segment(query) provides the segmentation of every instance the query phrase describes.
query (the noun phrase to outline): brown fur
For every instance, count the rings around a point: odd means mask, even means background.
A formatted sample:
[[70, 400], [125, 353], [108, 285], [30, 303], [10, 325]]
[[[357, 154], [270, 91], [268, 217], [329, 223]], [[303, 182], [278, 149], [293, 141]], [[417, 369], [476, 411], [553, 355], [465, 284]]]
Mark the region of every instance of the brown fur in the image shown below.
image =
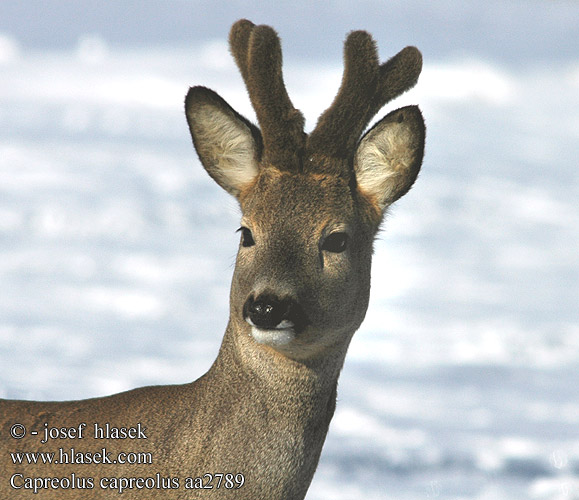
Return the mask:
[[[294, 500], [303, 499], [315, 471], [336, 402], [336, 386], [351, 337], [363, 321], [368, 303], [373, 240], [387, 206], [408, 191], [420, 170], [424, 145], [424, 125], [418, 107], [402, 108], [387, 115], [358, 142], [364, 127], [383, 102], [413, 85], [417, 77], [417, 50], [408, 48], [380, 67], [371, 36], [359, 31], [350, 35], [346, 43], [346, 68], [341, 90], [331, 108], [322, 116], [306, 147], [302, 115], [293, 108], [282, 83], [280, 42], [272, 29], [241, 20], [233, 26], [229, 40], [258, 116], [261, 131], [237, 113], [213, 91], [202, 87], [191, 88], [186, 99], [186, 114], [195, 147], [206, 171], [241, 203], [243, 231], [230, 293], [230, 318], [217, 359], [207, 373], [192, 384], [141, 388], [104, 398], [67, 402], [0, 401], [0, 498], [78, 499], [120, 497], [116, 490], [100, 489], [99, 478], [179, 478], [179, 488], [126, 489], [121, 498], [174, 499], [229, 498]], [[60, 447], [80, 451], [151, 452], [152, 465], [13, 465], [10, 451], [56, 451]], [[42, 489], [36, 496], [26, 489], [11, 489], [9, 479], [19, 472], [26, 477], [93, 477], [95, 489]], [[40, 436], [11, 439], [10, 427], [17, 422], [42, 433], [44, 425], [73, 428], [84, 422], [89, 427], [83, 440], [65, 439], [41, 446]], [[207, 473], [242, 473], [246, 480], [242, 489], [184, 490], [186, 477], [201, 477]], [[145, 426], [147, 440], [95, 440], [89, 431], [94, 423], [122, 427]], [[283, 319], [273, 320], [262, 311], [283, 311]]]

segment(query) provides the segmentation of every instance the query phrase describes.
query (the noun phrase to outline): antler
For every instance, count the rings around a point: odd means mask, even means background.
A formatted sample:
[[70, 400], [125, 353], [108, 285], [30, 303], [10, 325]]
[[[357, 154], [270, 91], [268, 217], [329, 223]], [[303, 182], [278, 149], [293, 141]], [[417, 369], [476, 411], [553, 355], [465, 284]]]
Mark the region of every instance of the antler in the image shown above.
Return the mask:
[[331, 170], [339, 173], [352, 156], [362, 133], [376, 113], [387, 103], [415, 85], [422, 68], [422, 55], [415, 47], [407, 47], [385, 63], [379, 64], [376, 44], [370, 34], [364, 31], [354, 31], [349, 34], [344, 44], [344, 72], [341, 86], [333, 103], [320, 117], [316, 127], [307, 139], [304, 130], [304, 118], [300, 111], [294, 108], [285, 88], [282, 72], [282, 55], [279, 37], [271, 27], [263, 25], [257, 26], [247, 20], [239, 20], [232, 26], [229, 39], [231, 50], [244, 80], [261, 129], [264, 147], [264, 160], [280, 169], [292, 169], [301, 164], [305, 148], [310, 159], [316, 157], [322, 160], [306, 167], [326, 171]]
[[304, 119], [300, 111], [294, 108], [285, 88], [282, 72], [282, 57], [280, 41], [275, 31], [270, 26], [256, 26], [248, 20], [239, 20], [232, 26], [229, 37], [230, 47], [243, 78], [259, 122], [263, 138], [265, 161], [281, 169], [291, 169], [300, 164], [305, 144]]
[[316, 128], [310, 135], [308, 141], [308, 156], [318, 155], [338, 159], [349, 159], [362, 133], [375, 114], [388, 102], [415, 85], [422, 68], [422, 55], [416, 47], [407, 47], [385, 63], [379, 65], [376, 44], [369, 33], [362, 31], [355, 31], [350, 33], [345, 42], [344, 51], [344, 72], [341, 87], [332, 105], [320, 116]]

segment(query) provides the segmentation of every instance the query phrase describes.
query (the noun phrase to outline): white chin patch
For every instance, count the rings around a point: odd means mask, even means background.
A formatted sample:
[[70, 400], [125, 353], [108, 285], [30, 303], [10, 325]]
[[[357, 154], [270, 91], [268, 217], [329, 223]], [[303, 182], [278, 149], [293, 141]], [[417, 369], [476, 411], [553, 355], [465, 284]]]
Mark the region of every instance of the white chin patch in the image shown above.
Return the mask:
[[282, 321], [278, 326], [278, 328], [270, 329], [262, 329], [257, 327], [248, 321], [251, 325], [251, 332], [253, 337], [257, 343], [273, 346], [281, 346], [289, 344], [295, 337], [295, 332], [293, 328], [293, 323], [286, 321]]
[[275, 328], [269, 329], [259, 328], [252, 323], [251, 319], [247, 318], [246, 320], [251, 326], [251, 334], [257, 343], [266, 345], [277, 346], [289, 344], [292, 340], [296, 338], [296, 334], [293, 321], [289, 321], [285, 319]]
[[252, 325], [252, 336], [258, 343], [273, 346], [280, 346], [289, 344], [295, 337], [295, 333], [293, 329], [276, 329], [268, 330], [260, 329]]

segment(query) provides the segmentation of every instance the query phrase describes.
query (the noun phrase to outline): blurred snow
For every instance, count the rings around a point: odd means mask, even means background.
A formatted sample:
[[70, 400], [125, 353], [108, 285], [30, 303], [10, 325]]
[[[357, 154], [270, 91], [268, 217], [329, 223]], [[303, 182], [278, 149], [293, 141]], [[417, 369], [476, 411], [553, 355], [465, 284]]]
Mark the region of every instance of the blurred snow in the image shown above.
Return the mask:
[[[427, 156], [417, 185], [390, 212], [375, 250], [371, 303], [365, 323], [354, 338], [340, 382], [338, 408], [308, 499], [417, 499], [579, 499], [579, 280], [578, 257], [579, 59], [556, 60], [549, 65], [523, 62], [515, 66], [466, 54], [428, 61], [417, 87], [387, 108], [419, 102], [428, 123]], [[3, 34], [0, 38], [0, 304], [0, 397], [39, 399], [71, 399], [103, 395], [147, 384], [180, 383], [196, 379], [211, 365], [227, 321], [229, 286], [237, 244], [238, 207], [204, 174], [191, 145], [183, 113], [183, 98], [189, 85], [203, 84], [216, 90], [243, 115], [254, 116], [224, 42], [204, 41], [186, 49], [173, 45], [143, 48], [112, 45], [98, 35], [82, 35], [76, 46], [65, 50], [25, 49], [15, 37]], [[341, 79], [341, 61], [288, 59], [284, 69], [292, 101], [305, 112], [309, 128], [332, 99]]]

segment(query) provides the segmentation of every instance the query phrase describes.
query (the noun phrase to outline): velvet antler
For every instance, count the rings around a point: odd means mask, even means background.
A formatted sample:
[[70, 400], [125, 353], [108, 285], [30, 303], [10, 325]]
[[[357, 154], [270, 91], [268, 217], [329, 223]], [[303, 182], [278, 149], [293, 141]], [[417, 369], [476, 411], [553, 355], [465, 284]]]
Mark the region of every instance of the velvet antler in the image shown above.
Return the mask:
[[354, 31], [349, 34], [344, 44], [344, 72], [341, 86], [333, 103], [320, 117], [316, 127], [308, 138], [303, 130], [305, 120], [299, 110], [295, 109], [285, 88], [282, 72], [282, 55], [280, 42], [276, 33], [271, 27], [263, 25], [257, 26], [247, 20], [240, 20], [232, 26], [229, 39], [231, 50], [245, 83], [261, 129], [264, 147], [263, 160], [279, 169], [298, 169], [306, 157], [310, 160], [302, 166], [306, 169], [349, 175], [350, 162], [363, 132], [376, 113], [388, 102], [415, 85], [422, 68], [422, 56], [416, 47], [407, 47], [380, 66], [376, 45], [371, 35], [364, 31]]
[[346, 160], [351, 157], [362, 133], [376, 113], [388, 102], [415, 85], [422, 68], [422, 55], [416, 47], [407, 47], [385, 63], [379, 65], [376, 44], [369, 33], [362, 31], [353, 31], [347, 37], [344, 48], [344, 72], [341, 86], [333, 104], [320, 116], [316, 128], [309, 136], [306, 153], [311, 157], [320, 156], [336, 160]]
[[270, 26], [256, 26], [248, 20], [240, 20], [232, 26], [229, 39], [231, 50], [244, 80], [261, 129], [264, 147], [264, 160], [280, 169], [292, 169], [300, 165], [305, 143], [304, 118], [300, 111], [294, 108], [285, 88], [282, 72], [282, 53], [279, 39], [275, 31]]

